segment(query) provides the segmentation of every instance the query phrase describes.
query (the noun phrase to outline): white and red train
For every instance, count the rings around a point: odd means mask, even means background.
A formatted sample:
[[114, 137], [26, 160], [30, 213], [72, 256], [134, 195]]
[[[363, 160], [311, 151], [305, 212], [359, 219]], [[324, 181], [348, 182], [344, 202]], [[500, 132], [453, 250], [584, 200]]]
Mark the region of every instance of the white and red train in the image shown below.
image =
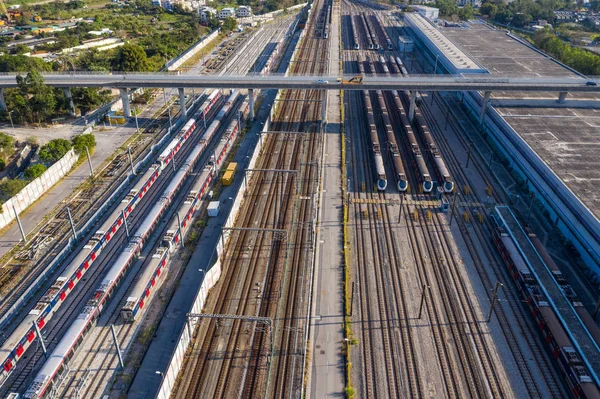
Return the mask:
[[[366, 110], [367, 110], [367, 119], [369, 132], [372, 144], [372, 148], [377, 178], [377, 189], [381, 191], [385, 191], [387, 187], [387, 178], [386, 174], [378, 136], [369, 92], [368, 90], [363, 90], [362, 92]], [[363, 61], [359, 55], [357, 62], [358, 61], [359, 74], [364, 75], [364, 70]]]
[[[544, 293], [513, 240], [502, 225], [498, 225], [494, 230], [493, 242], [499, 251], [518, 289], [534, 319], [553, 359], [561, 371], [573, 398], [591, 398], [596, 399], [600, 398], [600, 391], [575, 348], [574, 344], [549, 303]], [[539, 251], [539, 247], [532, 241], [541, 257], [549, 267], [547, 260]], [[562, 276], [557, 276], [555, 271], [551, 271], [557, 278]]]
[[[161, 153], [156, 161], [140, 179], [106, 220], [40, 299], [29, 313], [3, 344], [0, 348], [0, 357], [2, 364], [0, 371], [0, 387], [6, 381], [17, 363], [36, 337], [36, 332], [33, 326], [34, 321], [41, 331], [64, 302], [83, 276], [90, 268], [118, 230], [122, 227], [129, 216], [155, 183], [162, 171], [192, 134], [196, 126], [195, 119], [190, 119]], [[206, 105], [202, 109], [202, 113], [207, 113], [220, 96], [220, 92], [214, 91]]]
[[153, 256], [151, 261], [144, 271], [141, 277], [129, 293], [129, 297], [121, 310], [121, 316], [125, 321], [133, 322], [151, 299], [151, 295], [158, 289], [161, 282], [160, 278], [179, 244], [184, 238], [188, 230], [195, 212], [200, 208], [204, 197], [236, 139], [241, 127], [240, 125], [247, 116], [248, 112], [248, 101], [246, 100], [242, 106], [243, 117], [231, 121], [221, 141], [215, 150], [217, 157], [214, 162], [208, 162], [195, 183], [181, 208], [181, 228], [177, 223], [176, 219], [172, 220], [166, 234], [163, 238], [162, 243]]
[[[169, 207], [176, 194], [192, 170], [194, 165], [214, 135], [220, 123], [220, 119], [214, 121], [207, 129], [198, 143], [184, 162], [179, 168], [155, 205], [150, 208], [137, 230], [133, 234], [128, 244], [121, 252], [110, 267], [108, 272], [82, 311], [64, 335], [38, 373], [32, 384], [23, 396], [27, 398], [39, 398], [44, 397], [53, 382], [56, 375], [60, 373], [64, 366], [65, 360], [70, 358], [74, 350], [100, 313], [110, 296], [141, 249], [153, 230], [158, 224], [163, 214]], [[238, 95], [237, 91], [230, 95], [229, 99], [223, 108], [228, 111]], [[217, 118], [222, 118], [226, 113], [219, 112]], [[161, 273], [162, 264], [157, 273]]]

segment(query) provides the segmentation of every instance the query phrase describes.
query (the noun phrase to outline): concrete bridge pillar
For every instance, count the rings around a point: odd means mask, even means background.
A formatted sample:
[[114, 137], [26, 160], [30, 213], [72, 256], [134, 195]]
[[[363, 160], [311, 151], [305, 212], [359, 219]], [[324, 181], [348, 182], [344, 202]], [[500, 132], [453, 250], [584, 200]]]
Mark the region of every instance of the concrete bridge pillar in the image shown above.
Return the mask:
[[120, 92], [123, 108], [124, 117], [129, 118], [131, 117], [131, 112], [128, 94], [128, 89], [126, 88], [120, 88], [119, 90]]
[[255, 104], [254, 91], [253, 89], [249, 89], [248, 91], [249, 99], [249, 114], [250, 120], [254, 120], [255, 115], [254, 110]]
[[63, 89], [66, 100], [67, 99], [69, 106], [69, 112], [70, 116], [74, 117], [76, 115], [75, 110], [75, 108], [72, 96], [71, 88], [69, 87], [68, 87], [63, 88]]
[[1, 89], [0, 87], [0, 111], [7, 111], [7, 107], [4, 95], [4, 89]]
[[183, 118], [187, 118], [187, 112], [186, 105], [185, 92], [184, 88], [178, 88], [180, 105], [181, 109], [181, 113]]
[[566, 99], [568, 93], [566, 92], [560, 92], [559, 94], [558, 103], [564, 103]]
[[487, 108], [487, 106], [491, 96], [491, 91], [485, 91], [482, 105], [481, 110], [479, 121], [480, 124], [483, 123], [483, 122]]
[[417, 91], [415, 90], [414, 89], [411, 93], [408, 116], [410, 122], [412, 123], [414, 117], [416, 102]]

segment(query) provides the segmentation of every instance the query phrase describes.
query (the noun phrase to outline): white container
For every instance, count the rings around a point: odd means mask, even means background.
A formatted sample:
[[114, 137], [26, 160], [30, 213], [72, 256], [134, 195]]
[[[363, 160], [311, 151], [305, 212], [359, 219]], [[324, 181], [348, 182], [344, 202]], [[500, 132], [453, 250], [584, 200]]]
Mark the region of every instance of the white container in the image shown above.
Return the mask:
[[210, 217], [214, 217], [218, 216], [220, 208], [220, 202], [218, 201], [210, 201], [207, 210], [209, 218]]

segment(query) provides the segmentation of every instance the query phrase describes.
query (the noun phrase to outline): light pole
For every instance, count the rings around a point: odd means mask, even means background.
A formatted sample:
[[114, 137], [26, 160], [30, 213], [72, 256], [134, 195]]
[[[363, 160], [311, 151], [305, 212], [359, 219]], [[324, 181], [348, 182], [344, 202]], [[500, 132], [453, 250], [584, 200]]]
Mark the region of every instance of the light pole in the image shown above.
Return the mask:
[[437, 56], [436, 54], [436, 58], [434, 70], [434, 75], [437, 74], [437, 66], [439, 57], [439, 53]]
[[169, 132], [171, 132], [172, 128], [172, 123], [170, 107], [168, 107], [168, 112], [169, 122], [170, 128]]
[[137, 109], [134, 109], [135, 113], [135, 120], [136, 128], [136, 132], [139, 133], [139, 129], [137, 113], [138, 113]]
[[528, 212], [526, 220], [526, 226], [529, 226], [529, 222], [531, 214], [534, 201], [535, 197], [535, 194], [531, 194], [530, 199], [530, 203]]
[[12, 129], [13, 135], [16, 135], [13, 121], [12, 116], [12, 112], [13, 114], [14, 110], [12, 110], [8, 112], [9, 118], [11, 123], [11, 127]]

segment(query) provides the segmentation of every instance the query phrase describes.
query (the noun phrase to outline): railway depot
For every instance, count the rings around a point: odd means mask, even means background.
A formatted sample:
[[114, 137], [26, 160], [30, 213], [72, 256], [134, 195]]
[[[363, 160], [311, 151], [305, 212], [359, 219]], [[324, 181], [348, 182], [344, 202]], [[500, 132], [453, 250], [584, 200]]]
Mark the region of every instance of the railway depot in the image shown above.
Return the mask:
[[[351, 0], [316, 0], [303, 6], [298, 15], [287, 15], [237, 37], [229, 52], [201, 72], [221, 79], [276, 74], [312, 80], [303, 89], [208, 89], [190, 93], [179, 87], [180, 113], [176, 120], [161, 118], [156, 140], [139, 162], [129, 161], [131, 171], [106, 203], [107, 209], [75, 243], [52, 276], [2, 331], [0, 342], [0, 396], [32, 398], [79, 397], [180, 398], [379, 397], [600, 398], [600, 329], [596, 320], [598, 309], [598, 211], [594, 183], [597, 176], [595, 108], [600, 100], [595, 81], [566, 68], [510, 34], [477, 20], [458, 25], [435, 23], [435, 8], [402, 15], [394, 9]], [[364, 85], [369, 79], [396, 80], [457, 74], [512, 79], [523, 77], [573, 79], [583, 92], [554, 94], [527, 91], [433, 92]]]

